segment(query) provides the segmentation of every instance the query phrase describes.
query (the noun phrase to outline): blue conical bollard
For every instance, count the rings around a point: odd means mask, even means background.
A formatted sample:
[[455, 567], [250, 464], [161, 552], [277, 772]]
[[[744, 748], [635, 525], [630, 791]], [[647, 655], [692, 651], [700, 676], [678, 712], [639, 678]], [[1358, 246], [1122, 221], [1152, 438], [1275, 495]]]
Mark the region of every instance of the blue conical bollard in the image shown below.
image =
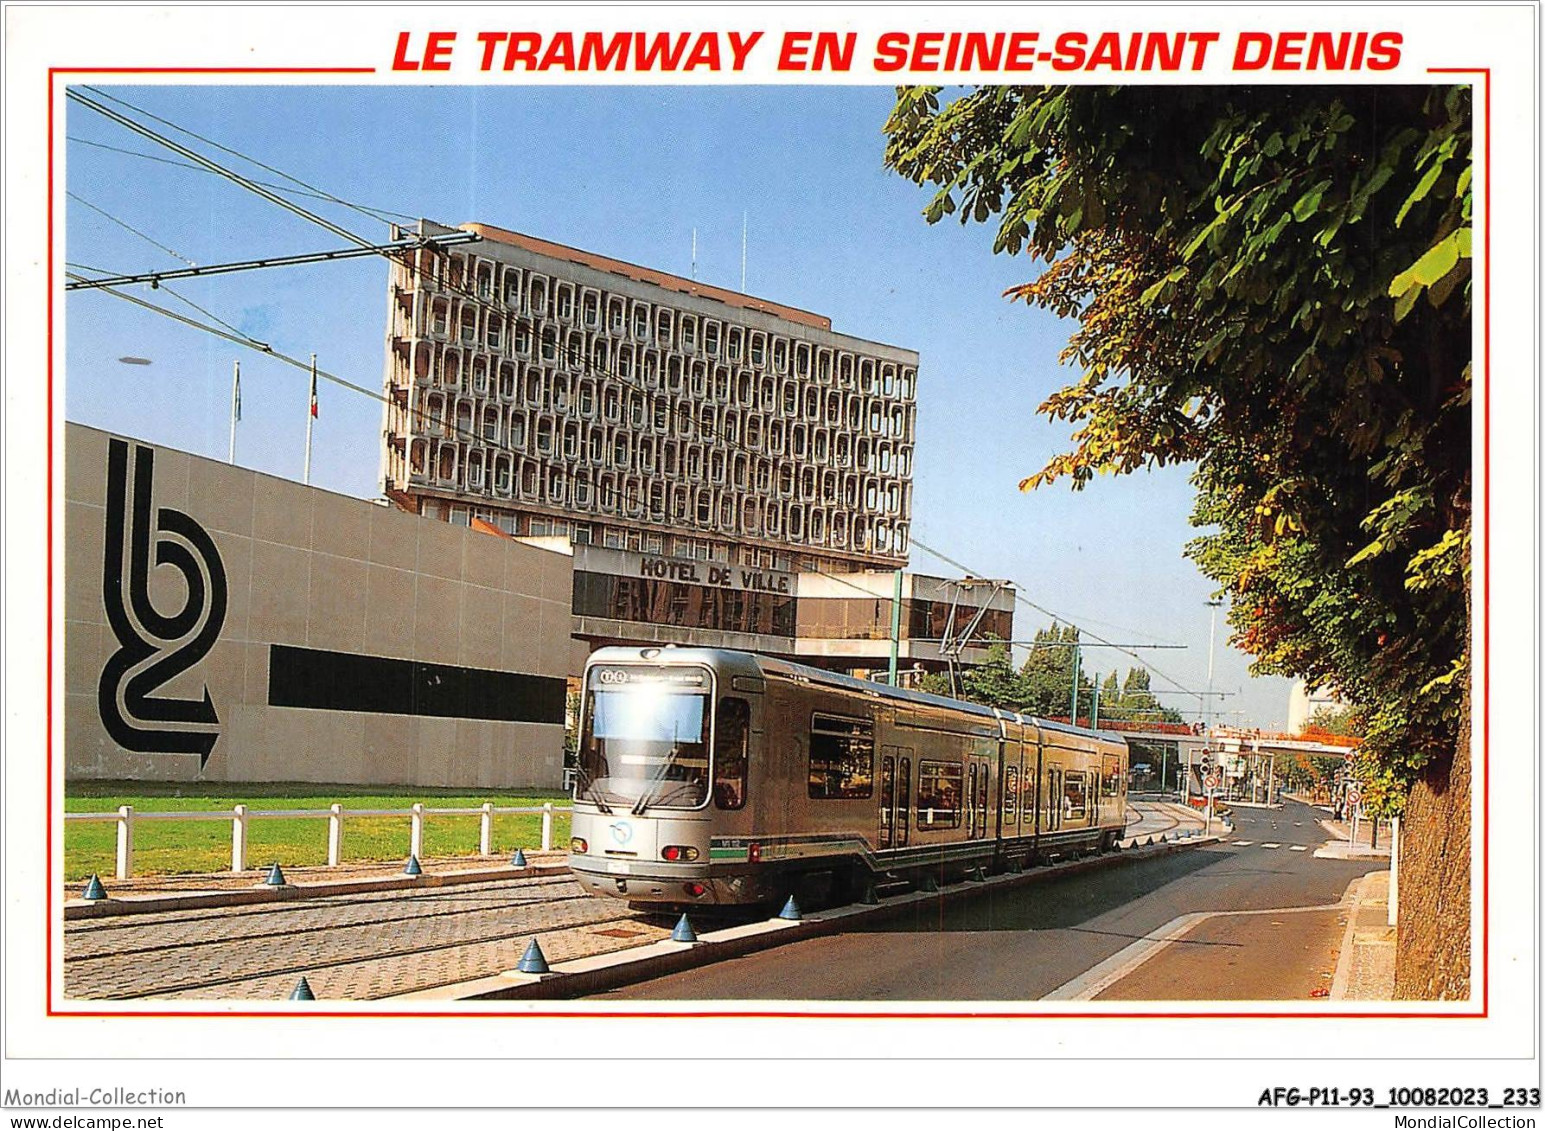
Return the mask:
[[274, 862], [271, 867], [264, 880], [264, 884], [268, 886], [285, 886], [287, 881], [278, 862]]
[[778, 918], [786, 920], [797, 921], [802, 920], [802, 914], [792, 893], [783, 908], [778, 914]]
[[879, 905], [881, 901], [876, 888], [873, 882], [866, 882], [860, 901], [863, 905], [872, 906]]
[[686, 914], [684, 912], [672, 932], [671, 937], [672, 941], [683, 943], [698, 943], [698, 938]]
[[289, 1000], [300, 1001], [313, 1001], [317, 999], [306, 978], [302, 976], [289, 996]]
[[919, 885], [921, 891], [928, 893], [934, 893], [938, 891], [939, 887], [935, 878], [930, 874], [926, 874], [922, 879]]
[[416, 877], [422, 875], [423, 870], [415, 854], [410, 854], [403, 871], [403, 875], [410, 877]]
[[537, 940], [533, 938], [528, 945], [517, 967], [519, 972], [530, 974], [545, 974], [550, 973], [550, 968]]
[[518, 847], [515, 851], [514, 855], [511, 861], [511, 866], [515, 868], [524, 868], [528, 867], [527, 861], [522, 849]]
[[105, 888], [97, 874], [92, 874], [82, 894], [82, 899], [93, 901], [104, 900], [108, 898]]

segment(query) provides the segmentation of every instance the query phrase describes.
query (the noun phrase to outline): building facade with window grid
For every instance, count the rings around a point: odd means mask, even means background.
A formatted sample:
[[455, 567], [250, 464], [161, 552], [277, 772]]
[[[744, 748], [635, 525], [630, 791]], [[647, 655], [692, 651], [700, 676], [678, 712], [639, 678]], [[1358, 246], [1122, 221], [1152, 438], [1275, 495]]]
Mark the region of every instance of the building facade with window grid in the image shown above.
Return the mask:
[[[466, 525], [476, 517], [516, 537], [564, 537], [582, 545], [776, 570], [842, 573], [901, 568], [908, 558], [918, 359], [916, 352], [836, 333], [823, 316], [489, 226], [470, 224], [481, 241], [442, 249], [422, 247], [394, 263], [390, 278], [382, 477], [385, 496], [404, 509]], [[452, 231], [424, 221], [424, 235]]]

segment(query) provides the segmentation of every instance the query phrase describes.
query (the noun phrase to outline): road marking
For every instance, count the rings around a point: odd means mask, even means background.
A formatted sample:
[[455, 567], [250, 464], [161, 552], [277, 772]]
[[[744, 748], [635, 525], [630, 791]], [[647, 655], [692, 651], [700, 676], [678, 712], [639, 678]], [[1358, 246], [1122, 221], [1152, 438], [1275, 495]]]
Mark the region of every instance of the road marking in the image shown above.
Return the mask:
[[1303, 852], [1307, 850], [1307, 846], [1301, 845], [1294, 845], [1290, 846], [1290, 851]]
[[[1201, 922], [1217, 916], [1251, 916], [1339, 910], [1354, 906], [1354, 894], [1361, 882], [1360, 878], [1350, 882], [1340, 902], [1334, 904], [1253, 910], [1224, 910], [1195, 913], [1179, 916], [1044, 996], [1042, 1000], [1069, 1001], [1089, 1001], [1132, 973], [1155, 956], [1182, 938]], [[1343, 952], [1350, 951], [1350, 946], [1343, 946]]]
[[1263, 843], [1262, 846], [1265, 849], [1276, 849], [1282, 846], [1279, 842]]
[[1254, 841], [1241, 840], [1237, 840], [1232, 842], [1235, 846], [1244, 847], [1254, 844]]

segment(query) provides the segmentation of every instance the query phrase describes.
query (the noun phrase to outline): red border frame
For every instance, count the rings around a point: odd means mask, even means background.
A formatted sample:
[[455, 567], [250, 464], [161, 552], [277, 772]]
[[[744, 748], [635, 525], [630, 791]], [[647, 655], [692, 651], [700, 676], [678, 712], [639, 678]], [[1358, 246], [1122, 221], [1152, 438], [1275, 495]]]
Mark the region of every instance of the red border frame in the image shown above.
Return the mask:
[[1491, 68], [1427, 68], [1428, 75], [1483, 75], [1483, 118], [1485, 126], [1483, 205], [1483, 276], [1482, 349], [1484, 403], [1482, 423], [1483, 525], [1481, 646], [1482, 696], [1483, 812], [1480, 968], [1481, 972], [1481, 1009], [1477, 1012], [1359, 1011], [1319, 1012], [1242, 1011], [1098, 1012], [1026, 1011], [1002, 1012], [725, 1010], [622, 1011], [538, 1010], [133, 1010], [127, 1011], [54, 1009], [52, 991], [55, 884], [53, 842], [55, 818], [53, 765], [54, 615], [54, 274], [55, 76], [62, 74], [338, 75], [375, 73], [375, 67], [304, 68], [300, 67], [140, 67], [90, 68], [52, 67], [48, 68], [47, 254], [47, 428], [46, 731], [45, 738], [48, 791], [46, 818], [46, 930], [45, 1015], [49, 1017], [110, 1018], [480, 1018], [682, 1018], [1027, 1020], [1031, 1019], [1123, 1020], [1142, 1019], [1322, 1019], [1485, 1018], [1489, 1016], [1489, 936], [1490, 782], [1489, 767], [1490, 707], [1489, 658], [1490, 576], [1491, 177]]

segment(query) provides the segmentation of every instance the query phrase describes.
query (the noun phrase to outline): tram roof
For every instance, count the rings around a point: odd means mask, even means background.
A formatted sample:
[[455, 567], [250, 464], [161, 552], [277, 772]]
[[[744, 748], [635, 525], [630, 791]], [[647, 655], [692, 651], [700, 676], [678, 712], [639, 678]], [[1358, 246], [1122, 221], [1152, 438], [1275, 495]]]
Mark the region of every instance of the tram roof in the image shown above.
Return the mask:
[[673, 646], [647, 648], [617, 647], [598, 649], [591, 657], [592, 662], [618, 662], [632, 661], [710, 664], [731, 674], [756, 675], [776, 674], [798, 677], [813, 683], [839, 687], [873, 697], [933, 706], [996, 721], [1002, 715], [1018, 718], [1024, 723], [1049, 731], [1082, 737], [1125, 740], [1118, 732], [1101, 731], [985, 705], [906, 688], [896, 687], [778, 658], [736, 650]]

